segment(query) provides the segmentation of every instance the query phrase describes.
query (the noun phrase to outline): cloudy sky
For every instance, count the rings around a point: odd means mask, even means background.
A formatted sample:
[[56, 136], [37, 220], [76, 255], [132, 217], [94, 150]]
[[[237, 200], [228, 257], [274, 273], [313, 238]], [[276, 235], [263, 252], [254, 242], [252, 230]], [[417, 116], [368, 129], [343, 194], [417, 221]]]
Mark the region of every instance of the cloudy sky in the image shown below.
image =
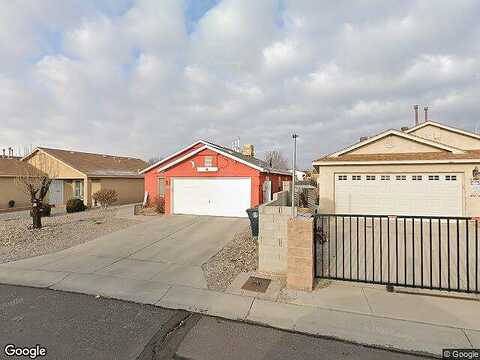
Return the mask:
[[266, 150], [277, 149], [290, 156], [292, 131], [299, 133], [299, 158], [301, 166], [308, 167], [312, 159], [356, 141], [361, 136], [413, 124], [412, 104], [429, 105], [431, 119], [471, 130], [480, 129], [480, 0], [415, 1], [289, 0], [31, 0], [2, 1], [0, 12], [0, 146], [22, 148], [30, 144], [143, 157], [163, 156], [200, 138], [227, 145], [239, 137], [242, 143], [254, 143], [260, 158]]

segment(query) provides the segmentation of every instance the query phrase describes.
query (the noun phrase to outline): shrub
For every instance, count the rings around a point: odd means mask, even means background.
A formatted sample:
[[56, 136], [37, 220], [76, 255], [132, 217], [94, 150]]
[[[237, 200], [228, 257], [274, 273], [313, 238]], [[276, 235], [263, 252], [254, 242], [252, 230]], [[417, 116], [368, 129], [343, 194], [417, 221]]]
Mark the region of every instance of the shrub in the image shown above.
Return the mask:
[[86, 207], [85, 206], [83, 202], [83, 200], [76, 198], [72, 198], [67, 201], [66, 208], [67, 213], [70, 213], [84, 211]]
[[93, 194], [92, 196], [95, 201], [99, 203], [102, 207], [106, 208], [114, 203], [118, 200], [118, 195], [116, 191], [112, 189], [101, 189]]
[[10, 200], [8, 203], [8, 207], [11, 208], [15, 207], [15, 202], [14, 200]]
[[157, 213], [165, 214], [165, 201], [164, 197], [157, 197], [155, 200], [154, 206]]
[[[51, 205], [47, 204], [42, 204], [39, 211], [41, 217], [50, 217], [51, 215]], [[30, 216], [33, 216], [33, 212], [34, 211], [30, 210]]]

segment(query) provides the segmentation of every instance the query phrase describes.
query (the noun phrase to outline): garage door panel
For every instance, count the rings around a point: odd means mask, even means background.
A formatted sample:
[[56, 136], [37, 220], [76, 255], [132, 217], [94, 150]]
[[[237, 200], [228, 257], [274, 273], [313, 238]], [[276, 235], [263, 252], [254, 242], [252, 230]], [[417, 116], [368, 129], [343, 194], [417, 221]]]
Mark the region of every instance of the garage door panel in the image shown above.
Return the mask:
[[173, 178], [173, 213], [178, 214], [189, 214], [219, 216], [246, 217], [245, 210], [249, 208], [251, 203], [251, 180], [248, 178], [237, 178], [189, 179]]
[[[463, 173], [441, 174], [420, 173], [416, 174], [372, 174], [370, 178], [375, 176], [375, 180], [367, 180], [367, 174], [350, 174], [335, 175], [335, 201], [336, 213], [355, 214], [416, 215], [463, 216]], [[456, 176], [456, 180], [446, 180], [448, 176]], [[438, 180], [429, 180], [429, 176], [438, 176]], [[397, 180], [397, 175], [405, 176], [401, 180]], [[421, 176], [421, 180], [414, 180], [414, 176]], [[360, 177], [362, 180], [353, 180], [353, 176]], [[390, 180], [381, 180], [383, 175], [386, 179], [389, 175]]]

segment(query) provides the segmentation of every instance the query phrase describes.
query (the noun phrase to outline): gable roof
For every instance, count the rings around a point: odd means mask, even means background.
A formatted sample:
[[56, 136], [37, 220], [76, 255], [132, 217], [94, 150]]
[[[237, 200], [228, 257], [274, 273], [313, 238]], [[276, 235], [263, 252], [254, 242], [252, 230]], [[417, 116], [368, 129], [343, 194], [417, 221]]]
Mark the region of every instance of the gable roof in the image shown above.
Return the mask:
[[313, 162], [313, 165], [323, 166], [332, 165], [356, 165], [377, 163], [380, 164], [386, 164], [395, 163], [402, 164], [425, 163], [465, 163], [480, 162], [480, 150], [466, 150], [464, 153], [456, 154], [449, 152], [402, 153], [376, 154], [368, 154], [346, 155], [338, 157], [333, 157], [325, 156]]
[[[286, 175], [291, 175], [287, 170], [277, 169], [273, 168], [266, 162], [250, 156], [247, 156], [239, 152], [233, 150], [226, 147], [202, 140], [200, 140], [184, 148], [141, 171], [140, 174], [159, 166], [165, 162], [164, 166], [159, 168], [158, 171], [162, 171], [170, 167], [187, 159], [203, 150], [208, 149], [226, 156], [262, 172], [269, 173], [274, 173]], [[198, 148], [185, 154], [185, 155], [172, 162], [167, 161], [195, 146], [200, 144], [203, 145]]]
[[471, 137], [480, 140], [480, 135], [474, 133], [446, 125], [437, 122], [431, 121], [427, 121], [405, 131], [405, 132], [409, 134], [417, 130], [429, 125], [432, 126], [449, 131], [459, 134]]
[[0, 177], [14, 177], [20, 175], [24, 175], [28, 173], [33, 174], [36, 170], [28, 163], [20, 161], [20, 157], [0, 157]]
[[21, 160], [25, 160], [33, 155], [36, 151], [41, 151], [53, 157], [68, 166], [88, 176], [109, 177], [143, 177], [139, 174], [139, 170], [145, 167], [147, 163], [141, 159], [111, 155], [100, 154], [50, 148], [38, 147], [28, 155]]
[[464, 151], [460, 149], [447, 145], [431, 140], [420, 137], [400, 131], [394, 129], [390, 129], [386, 131], [362, 141], [347, 147], [337, 152], [327, 155], [329, 157], [336, 157], [342, 155], [359, 148], [374, 142], [391, 135], [398, 136], [406, 139], [412, 141], [424, 144], [438, 149], [447, 151], [453, 153], [463, 153]]

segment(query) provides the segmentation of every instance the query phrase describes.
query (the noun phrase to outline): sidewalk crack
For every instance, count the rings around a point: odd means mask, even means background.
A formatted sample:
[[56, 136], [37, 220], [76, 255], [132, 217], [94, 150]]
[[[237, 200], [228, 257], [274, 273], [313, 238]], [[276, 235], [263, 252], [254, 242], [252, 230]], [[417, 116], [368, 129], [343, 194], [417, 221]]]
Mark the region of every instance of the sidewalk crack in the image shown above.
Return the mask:
[[467, 334], [465, 331], [465, 329], [460, 329], [465, 336], [471, 347], [474, 348], [474, 347]]
[[366, 302], [371, 314], [373, 315], [374, 313], [372, 308], [369, 302], [363, 287], [361, 289]]

